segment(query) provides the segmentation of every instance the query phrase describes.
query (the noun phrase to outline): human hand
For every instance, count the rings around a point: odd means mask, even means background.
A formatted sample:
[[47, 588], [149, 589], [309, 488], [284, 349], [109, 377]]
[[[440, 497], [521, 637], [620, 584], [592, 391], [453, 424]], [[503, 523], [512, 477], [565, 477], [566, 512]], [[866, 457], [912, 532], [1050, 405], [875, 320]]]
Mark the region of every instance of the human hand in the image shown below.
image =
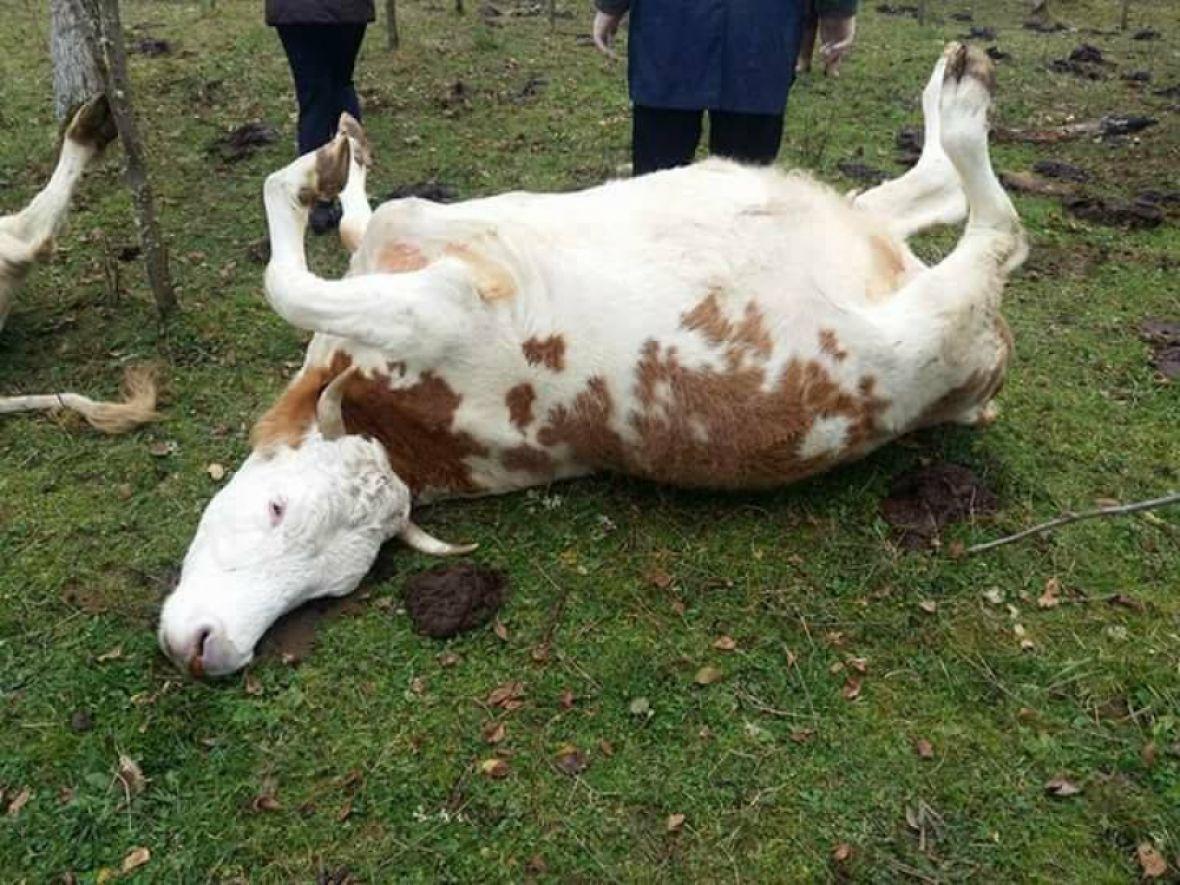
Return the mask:
[[607, 13], [599, 11], [595, 16], [592, 29], [594, 44], [602, 54], [612, 59], [616, 58], [613, 44], [623, 15]]
[[856, 16], [842, 18], [831, 18], [821, 19], [820, 26], [822, 44], [820, 48], [820, 54], [824, 64], [825, 75], [839, 76], [839, 69], [845, 57], [852, 49], [855, 41], [856, 27]]

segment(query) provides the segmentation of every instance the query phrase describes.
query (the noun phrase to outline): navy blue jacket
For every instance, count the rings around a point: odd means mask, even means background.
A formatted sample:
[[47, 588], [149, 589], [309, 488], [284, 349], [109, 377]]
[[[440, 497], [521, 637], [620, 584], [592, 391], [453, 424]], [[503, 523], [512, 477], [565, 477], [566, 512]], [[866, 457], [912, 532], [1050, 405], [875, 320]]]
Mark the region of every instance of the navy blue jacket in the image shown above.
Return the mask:
[[794, 75], [795, 62], [799, 51], [806, 0], [596, 0], [599, 10], [616, 13], [630, 11], [629, 42], [629, 77], [631, 101], [637, 105], [680, 110], [716, 110], [746, 113], [783, 114]]

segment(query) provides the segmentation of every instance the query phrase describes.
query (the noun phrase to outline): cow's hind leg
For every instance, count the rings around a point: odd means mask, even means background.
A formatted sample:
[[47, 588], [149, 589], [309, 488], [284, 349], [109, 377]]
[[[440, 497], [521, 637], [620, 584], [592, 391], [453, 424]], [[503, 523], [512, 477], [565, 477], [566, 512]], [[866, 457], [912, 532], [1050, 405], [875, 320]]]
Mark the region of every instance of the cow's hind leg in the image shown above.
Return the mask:
[[924, 146], [918, 163], [901, 177], [888, 181], [856, 197], [853, 205], [872, 212], [883, 218], [893, 233], [903, 239], [930, 227], [941, 224], [957, 224], [967, 216], [967, 202], [957, 174], [941, 143], [941, 105], [947, 59], [946, 53], [937, 63], [922, 96], [924, 123]]
[[894, 299], [881, 307], [882, 331], [895, 349], [901, 341], [911, 352], [909, 362], [918, 374], [907, 383], [916, 407], [905, 421], [923, 425], [950, 421], [967, 424], [989, 423], [996, 413], [990, 402], [1002, 382], [1012, 343], [998, 308], [1007, 274], [1022, 263], [1027, 252], [1023, 231], [1014, 207], [994, 174], [988, 153], [988, 113], [994, 81], [992, 62], [980, 51], [952, 43], [945, 55], [946, 64], [940, 99], [941, 145], [958, 175], [969, 206], [968, 224], [956, 247], [941, 263], [920, 273], [902, 288]]

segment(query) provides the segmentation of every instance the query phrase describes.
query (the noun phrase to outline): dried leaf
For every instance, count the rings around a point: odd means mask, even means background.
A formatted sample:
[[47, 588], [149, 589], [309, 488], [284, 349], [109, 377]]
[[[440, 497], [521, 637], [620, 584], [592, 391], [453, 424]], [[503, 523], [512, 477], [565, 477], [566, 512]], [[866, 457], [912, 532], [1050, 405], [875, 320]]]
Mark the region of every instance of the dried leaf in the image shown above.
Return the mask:
[[1042, 609], [1048, 609], [1053, 608], [1059, 605], [1061, 601], [1059, 597], [1060, 587], [1059, 580], [1055, 577], [1051, 577], [1046, 582], [1042, 595], [1038, 598], [1037, 603], [1038, 607]]
[[123, 651], [120, 645], [106, 652], [101, 654], [96, 658], [96, 662], [101, 664], [112, 661], [123, 659]]
[[506, 627], [501, 620], [497, 617], [494, 624], [493, 629], [494, 634], [502, 641], [508, 641], [509, 635]]
[[832, 860], [838, 864], [846, 863], [852, 857], [852, 847], [847, 843], [839, 843], [834, 848], [832, 852]]
[[859, 697], [861, 692], [861, 681], [859, 677], [849, 675], [844, 684], [842, 691], [842, 695], [846, 700], [853, 701]]
[[507, 777], [510, 772], [509, 765], [505, 760], [498, 758], [490, 758], [484, 760], [479, 763], [479, 770], [481, 774], [492, 779], [503, 779]]
[[673, 578], [660, 568], [653, 568], [644, 576], [648, 584], [658, 589], [664, 590], [671, 586]]
[[675, 833], [680, 831], [683, 827], [686, 821], [686, 815], [682, 813], [673, 813], [668, 816], [666, 820], [666, 831], [669, 833]]
[[270, 794], [264, 794], [256, 797], [252, 800], [251, 805], [252, 810], [256, 812], [263, 812], [276, 811], [280, 809], [281, 805], [275, 796]]
[[244, 690], [247, 695], [256, 696], [263, 694], [263, 688], [260, 682], [253, 673], [246, 673], [244, 681]]
[[1063, 777], [1058, 777], [1046, 782], [1044, 789], [1048, 795], [1059, 798], [1064, 798], [1076, 795], [1081, 792], [1081, 788], [1071, 781]]
[[723, 672], [719, 669], [710, 665], [707, 665], [700, 668], [697, 672], [694, 678], [695, 684], [703, 686], [710, 685], [719, 681], [723, 678]]
[[565, 689], [559, 699], [559, 706], [564, 710], [571, 710], [575, 705], [575, 697], [570, 689]]
[[799, 744], [805, 743], [813, 738], [815, 734], [815, 730], [811, 728], [801, 728], [792, 731], [789, 736], [792, 741]]
[[348, 800], [337, 813], [336, 818], [336, 822], [343, 823], [351, 816], [353, 809], [353, 805], [351, 800]]
[[1003, 592], [1000, 588], [993, 586], [983, 593], [984, 598], [990, 603], [994, 605], [998, 605], [1002, 604], [1004, 600], [1004, 596]]
[[652, 712], [649, 700], [645, 697], [641, 696], [633, 699], [630, 703], [628, 709], [630, 714], [637, 717], [650, 717]]
[[166, 457], [176, 452], [178, 447], [176, 442], [172, 441], [158, 441], [153, 443], [149, 447], [149, 453], [155, 457]]
[[126, 755], [120, 754], [116, 776], [128, 798], [141, 794], [146, 787], [146, 780], [139, 765], [132, 759]]
[[863, 675], [867, 673], [867, 659], [858, 657], [859, 658], [852, 658], [847, 661], [847, 664], [850, 668]]
[[923, 600], [919, 602], [919, 608], [924, 612], [928, 614], [933, 614], [937, 612], [938, 606], [936, 602], [932, 600]]
[[145, 865], [150, 861], [151, 855], [149, 849], [141, 846], [132, 849], [124, 858], [121, 865], [121, 873], [126, 874]]
[[536, 663], [547, 663], [550, 657], [550, 648], [548, 643], [541, 643], [534, 647], [530, 652], [531, 659]]
[[226, 474], [226, 470], [224, 466], [215, 462], [209, 464], [206, 468], [206, 472], [214, 482], [218, 482], [222, 481]]
[[922, 738], [915, 741], [914, 748], [918, 756], [923, 759], [932, 759], [934, 756], [934, 750], [930, 741], [926, 739]]
[[439, 655], [438, 659], [440, 666], [449, 668], [459, 663], [461, 659], [460, 655], [452, 651], [448, 651]]
[[1145, 878], [1154, 879], [1162, 877], [1168, 871], [1168, 863], [1151, 842], [1145, 841], [1137, 846], [1137, 857]]
[[1157, 747], [1155, 741], [1148, 741], [1143, 747], [1141, 751], [1141, 758], [1145, 767], [1150, 768], [1155, 765], [1157, 757]]
[[578, 775], [588, 767], [588, 760], [585, 754], [575, 746], [571, 744], [565, 744], [559, 750], [556, 757], [557, 767], [565, 773], [572, 776]]
[[481, 733], [484, 741], [493, 745], [497, 744], [504, 740], [506, 733], [506, 728], [504, 723], [493, 720], [485, 723], [482, 728]]
[[415, 677], [411, 679], [410, 690], [414, 695], [421, 695], [425, 693], [426, 687], [425, 680], [420, 677]]
[[499, 686], [488, 695], [485, 702], [488, 706], [507, 708], [510, 703], [519, 699], [524, 693], [524, 684], [519, 681], [509, 681]]
[[26, 787], [12, 799], [7, 808], [7, 815], [10, 817], [16, 817], [33, 796], [30, 788]]
[[723, 651], [732, 651], [736, 649], [736, 642], [730, 635], [722, 635], [715, 640], [712, 644], [712, 648]]
[[605, 757], [609, 757], [613, 756], [614, 752], [613, 744], [609, 741], [601, 738], [598, 742], [599, 749]]

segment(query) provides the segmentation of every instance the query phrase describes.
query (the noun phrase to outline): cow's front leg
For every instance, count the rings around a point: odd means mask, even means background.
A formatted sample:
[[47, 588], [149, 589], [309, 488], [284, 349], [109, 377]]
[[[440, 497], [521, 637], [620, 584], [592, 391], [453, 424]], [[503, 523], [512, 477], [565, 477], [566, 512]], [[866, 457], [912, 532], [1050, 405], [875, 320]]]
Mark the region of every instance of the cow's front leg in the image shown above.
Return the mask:
[[458, 258], [442, 257], [420, 270], [403, 273], [376, 273], [329, 281], [311, 272], [307, 265], [304, 241], [310, 207], [317, 200], [330, 200], [345, 190], [350, 169], [354, 165], [349, 137], [341, 133], [331, 142], [267, 177], [264, 194], [272, 255], [265, 274], [265, 290], [269, 303], [280, 316], [298, 328], [351, 339], [405, 358], [432, 364], [456, 343], [468, 338], [480, 301], [468, 264]]
[[350, 254], [354, 254], [360, 246], [373, 214], [366, 188], [367, 173], [372, 164], [371, 149], [366, 135], [359, 122], [345, 111], [339, 120], [339, 132], [349, 141], [350, 159], [347, 180], [340, 194], [342, 213], [339, 229], [340, 242]]

